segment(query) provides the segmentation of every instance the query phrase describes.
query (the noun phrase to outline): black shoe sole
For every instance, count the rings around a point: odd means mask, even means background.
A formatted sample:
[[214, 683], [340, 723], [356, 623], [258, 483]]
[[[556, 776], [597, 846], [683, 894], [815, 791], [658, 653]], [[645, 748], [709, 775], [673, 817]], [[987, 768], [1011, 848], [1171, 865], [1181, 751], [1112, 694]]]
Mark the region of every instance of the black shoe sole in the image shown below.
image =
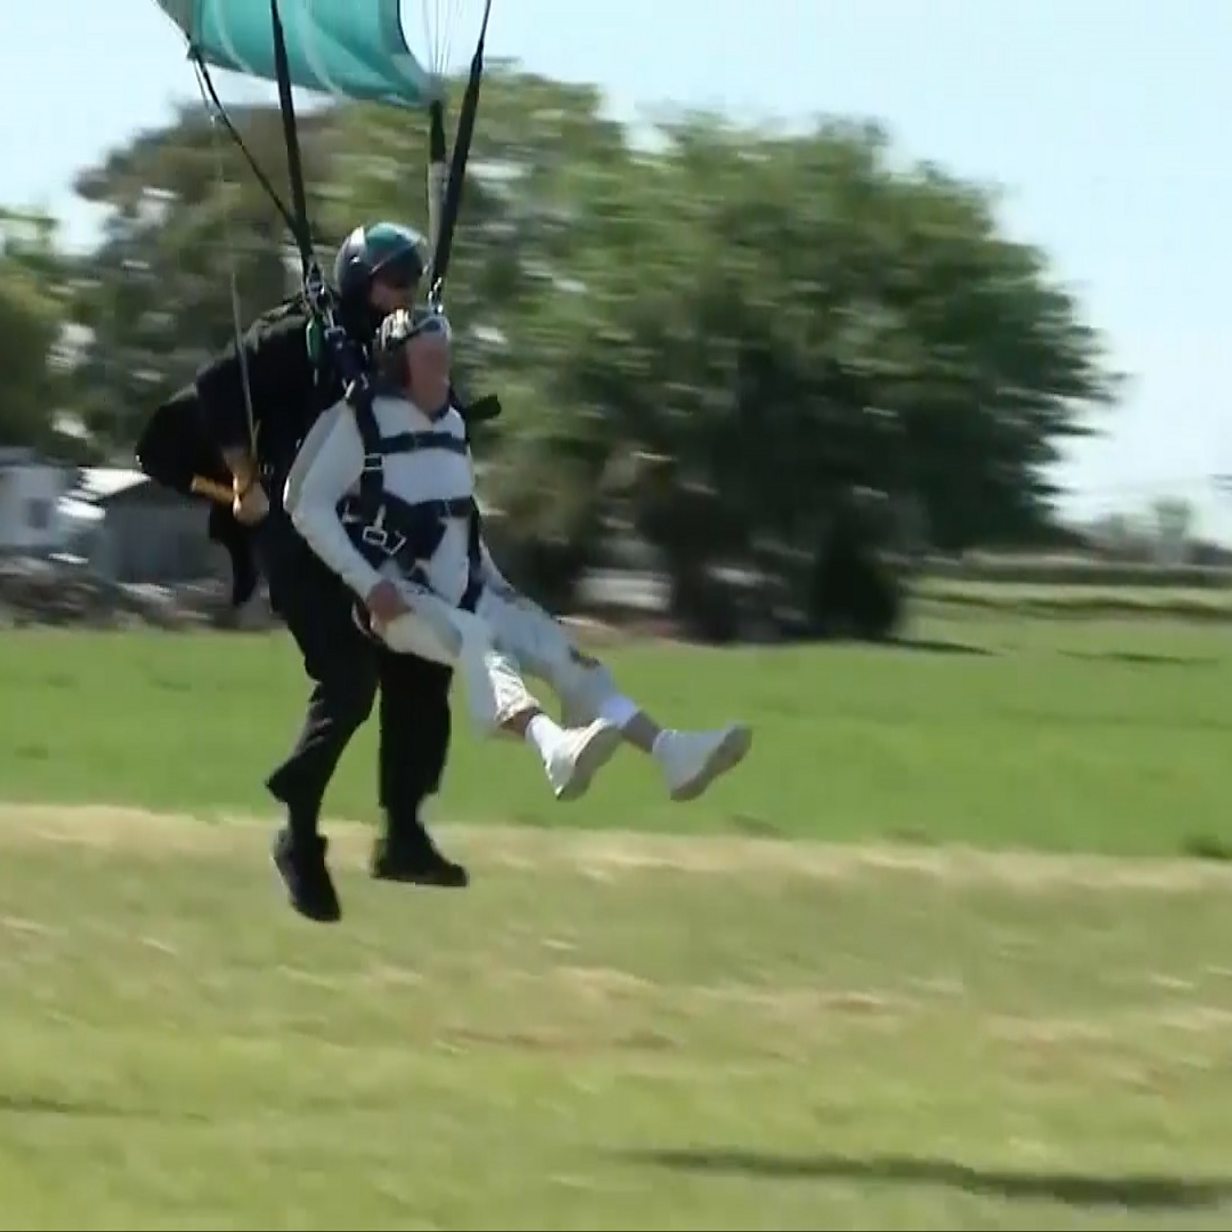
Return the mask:
[[469, 876], [465, 870], [386, 868], [376, 867], [370, 870], [374, 880], [403, 884], [412, 884], [430, 888], [442, 888], [461, 889], [469, 886]]
[[317, 923], [338, 923], [341, 919], [341, 908], [340, 904], [335, 908], [320, 907], [297, 900], [292, 888], [291, 877], [285, 869], [276, 851], [271, 856], [271, 861], [287, 896], [289, 904], [295, 912], [304, 918]]

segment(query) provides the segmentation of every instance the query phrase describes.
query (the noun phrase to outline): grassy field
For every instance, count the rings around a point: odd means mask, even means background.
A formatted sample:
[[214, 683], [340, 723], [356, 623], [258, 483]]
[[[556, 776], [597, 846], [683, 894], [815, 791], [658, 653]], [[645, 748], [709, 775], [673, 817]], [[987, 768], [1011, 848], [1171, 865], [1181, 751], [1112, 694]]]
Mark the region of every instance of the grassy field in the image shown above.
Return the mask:
[[464, 828], [449, 839], [484, 867], [474, 891], [451, 897], [368, 883], [361, 872], [367, 843], [352, 826], [334, 834], [348, 919], [340, 929], [313, 928], [282, 910], [264, 862], [264, 827], [214, 826], [119, 812], [6, 808], [1, 827], [0, 1227], [24, 1227], [489, 1227], [1224, 1227], [1232, 1217], [1231, 1016], [1232, 871], [1222, 864], [918, 852], [722, 839]]
[[[1232, 653], [1225, 628], [1160, 624], [969, 619], [923, 626], [906, 648], [806, 647], [719, 652], [659, 644], [621, 650], [611, 656], [626, 687], [671, 722], [690, 724], [745, 718], [757, 731], [750, 760], [699, 803], [671, 805], [647, 760], [623, 752], [583, 803], [557, 806], [529, 750], [513, 742], [476, 743], [462, 707], [456, 713], [454, 753], [436, 815], [452, 820], [558, 826], [944, 842], [1130, 854], [1204, 850], [1232, 838], [1226, 807], [1232, 780]], [[212, 818], [232, 813], [273, 815], [262, 779], [291, 745], [307, 693], [288, 640], [276, 635], [87, 634], [53, 631], [0, 635], [0, 800], [121, 803]], [[335, 816], [369, 820], [375, 815], [375, 723], [349, 748], [327, 803]]]
[[[749, 763], [700, 803], [669, 806], [646, 766], [626, 756], [582, 803], [556, 806], [523, 748], [476, 745], [462, 719], [441, 814], [445, 844], [471, 863], [476, 883], [465, 895], [419, 891], [367, 881], [368, 827], [332, 820], [330, 830], [346, 915], [340, 928], [311, 926], [288, 912], [267, 861], [271, 814], [259, 781], [291, 735], [304, 690], [281, 639], [19, 632], [0, 640], [0, 1075], [0, 1227], [470, 1227], [1219, 1228], [1232, 1224], [1232, 961], [1232, 864], [1183, 855], [1232, 845], [1227, 814], [1232, 658], [1217, 627], [987, 620], [922, 626], [912, 647], [711, 651], [646, 645], [612, 655], [631, 688], [673, 719], [748, 717], [758, 734]], [[332, 793], [332, 817], [372, 817], [374, 739], [365, 731]]]

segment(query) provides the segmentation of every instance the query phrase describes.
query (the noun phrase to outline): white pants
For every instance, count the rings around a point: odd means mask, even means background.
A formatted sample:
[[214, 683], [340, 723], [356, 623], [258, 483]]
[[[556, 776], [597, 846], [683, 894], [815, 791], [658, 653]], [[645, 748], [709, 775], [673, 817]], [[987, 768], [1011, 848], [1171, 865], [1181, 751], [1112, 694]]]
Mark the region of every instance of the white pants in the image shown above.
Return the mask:
[[566, 726], [586, 725], [596, 719], [605, 700], [616, 694], [616, 686], [607, 668], [579, 654], [558, 622], [531, 600], [485, 588], [473, 614], [450, 605], [430, 591], [399, 580], [398, 587], [411, 611], [387, 625], [382, 638], [394, 652], [408, 653], [460, 668], [472, 719], [481, 734], [487, 734], [530, 707], [543, 708], [524, 683], [523, 672], [546, 681], [561, 699]]

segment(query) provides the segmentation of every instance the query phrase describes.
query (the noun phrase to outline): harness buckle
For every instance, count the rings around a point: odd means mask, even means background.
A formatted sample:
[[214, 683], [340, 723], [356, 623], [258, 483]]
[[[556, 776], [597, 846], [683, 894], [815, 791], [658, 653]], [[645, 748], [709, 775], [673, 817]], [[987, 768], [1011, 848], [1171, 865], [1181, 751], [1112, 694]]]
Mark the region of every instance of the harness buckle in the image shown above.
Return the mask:
[[397, 557], [407, 543], [406, 536], [396, 531], [389, 530], [382, 526], [369, 524], [363, 526], [360, 531], [361, 540], [367, 545], [376, 548], [392, 558]]
[[383, 471], [383, 456], [379, 453], [366, 453], [364, 457], [362, 471], [363, 475]]

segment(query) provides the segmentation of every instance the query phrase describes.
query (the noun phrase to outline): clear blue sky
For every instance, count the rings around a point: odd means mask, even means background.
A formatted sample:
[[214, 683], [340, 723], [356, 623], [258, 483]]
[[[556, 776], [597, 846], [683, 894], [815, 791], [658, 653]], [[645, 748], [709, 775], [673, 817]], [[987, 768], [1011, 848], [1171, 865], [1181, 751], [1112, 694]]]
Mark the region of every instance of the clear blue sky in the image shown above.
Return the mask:
[[[869, 116], [885, 122], [906, 157], [935, 159], [960, 174], [1002, 187], [1004, 222], [1013, 234], [1044, 246], [1132, 380], [1105, 437], [1077, 448], [1059, 476], [1076, 493], [1067, 506], [1082, 515], [1141, 505], [1163, 492], [1191, 495], [1200, 508], [1202, 529], [1232, 541], [1232, 497], [1215, 493], [1210, 475], [1232, 471], [1232, 242], [1232, 0], [844, 0], [495, 0], [488, 51], [554, 77], [598, 82], [622, 117], [664, 103], [703, 105], [761, 119], [797, 120], [825, 112]], [[165, 121], [175, 100], [196, 98], [195, 83], [176, 33], [149, 0], [5, 0], [0, 18], [0, 75], [6, 94], [6, 123], [0, 133], [0, 203], [52, 206], [78, 241], [90, 235], [90, 215], [72, 201], [72, 174], [139, 130]], [[441, 0], [403, 0], [409, 34], [420, 31], [418, 7]], [[220, 86], [227, 98], [240, 97], [243, 85], [230, 78]]]

